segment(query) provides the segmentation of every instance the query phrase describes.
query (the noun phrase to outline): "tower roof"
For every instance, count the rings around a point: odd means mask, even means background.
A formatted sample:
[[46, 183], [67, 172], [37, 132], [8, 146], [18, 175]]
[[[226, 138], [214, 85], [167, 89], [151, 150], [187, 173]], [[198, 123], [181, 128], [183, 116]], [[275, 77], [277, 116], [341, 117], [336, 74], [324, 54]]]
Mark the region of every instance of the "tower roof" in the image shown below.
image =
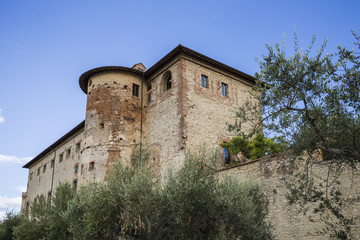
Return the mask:
[[121, 66], [107, 66], [95, 68], [88, 71], [82, 74], [79, 79], [79, 84], [81, 89], [87, 94], [88, 81], [91, 76], [98, 73], [105, 72], [115, 71], [122, 72], [126, 72], [147, 78], [151, 76], [169, 62], [179, 55], [182, 54], [186, 55], [220, 69], [245, 79], [255, 84], [255, 79], [254, 77], [222, 63], [204, 55], [184, 46], [180, 44], [157, 62], [145, 72], [132, 68], [125, 67]]

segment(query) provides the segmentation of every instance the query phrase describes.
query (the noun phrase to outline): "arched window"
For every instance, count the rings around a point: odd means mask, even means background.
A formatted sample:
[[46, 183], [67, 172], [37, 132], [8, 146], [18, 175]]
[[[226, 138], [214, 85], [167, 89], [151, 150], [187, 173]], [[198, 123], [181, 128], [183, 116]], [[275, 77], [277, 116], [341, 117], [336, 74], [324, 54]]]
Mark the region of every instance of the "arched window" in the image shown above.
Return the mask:
[[172, 82], [171, 71], [170, 73], [169, 71], [165, 73], [164, 78], [164, 92], [171, 88], [172, 86]]

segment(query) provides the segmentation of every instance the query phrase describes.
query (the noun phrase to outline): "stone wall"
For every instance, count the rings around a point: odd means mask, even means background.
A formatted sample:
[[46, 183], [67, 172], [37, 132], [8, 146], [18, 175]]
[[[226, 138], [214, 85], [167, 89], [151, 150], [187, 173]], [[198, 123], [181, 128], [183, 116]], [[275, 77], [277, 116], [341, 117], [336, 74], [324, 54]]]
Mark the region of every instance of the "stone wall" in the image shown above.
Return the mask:
[[[252, 84], [243, 79], [233, 76], [213, 67], [186, 57], [182, 56], [173, 60], [156, 73], [152, 78], [148, 80], [147, 84], [151, 84], [151, 90], [147, 91], [151, 94], [151, 102], [146, 105], [145, 141], [153, 155], [153, 159], [159, 167], [163, 177], [169, 169], [175, 169], [180, 166], [185, 158], [185, 149], [196, 151], [206, 144], [206, 148], [211, 149], [220, 149], [219, 144], [225, 141], [229, 141], [232, 135], [227, 130], [226, 122], [234, 122], [234, 110], [236, 106], [240, 106], [248, 100], [254, 102], [250, 94]], [[164, 92], [164, 77], [167, 72], [170, 72], [172, 76], [172, 88]], [[221, 90], [221, 83], [226, 83], [228, 87], [228, 96], [223, 96]], [[201, 75], [206, 75], [208, 78], [208, 87], [201, 86]]]
[[[227, 175], [237, 176], [240, 179], [250, 179], [261, 182], [265, 187], [269, 210], [269, 214], [268, 218], [274, 227], [274, 233], [277, 239], [329, 239], [329, 235], [321, 236], [315, 236], [310, 234], [322, 229], [323, 224], [309, 221], [308, 217], [303, 215], [295, 205], [289, 205], [285, 195], [286, 190], [283, 183], [280, 179], [287, 173], [289, 159], [281, 154], [262, 158], [230, 168], [225, 168], [218, 173], [221, 178]], [[359, 195], [360, 187], [357, 183], [360, 181], [360, 175], [358, 170], [354, 172], [349, 168], [345, 168], [341, 174], [339, 179], [343, 188], [344, 192], [351, 195], [355, 194]], [[312, 165], [312, 172], [316, 175], [326, 175], [328, 170], [328, 162], [317, 162]], [[360, 215], [360, 206], [358, 203], [346, 212], [351, 216]], [[353, 233], [354, 239], [360, 239], [360, 226], [355, 226]]]
[[[146, 145], [148, 146], [152, 153], [152, 159], [159, 168], [163, 177], [164, 177], [169, 169], [177, 168], [183, 161], [185, 156], [182, 144], [182, 133], [183, 124], [182, 101], [183, 101], [182, 94], [183, 83], [182, 68], [182, 60], [176, 59], [170, 63], [148, 80], [148, 84], [151, 84], [151, 102], [147, 104], [145, 128], [146, 129], [145, 140]], [[171, 72], [172, 83], [172, 87], [164, 92], [164, 77], [167, 72]]]
[[[202, 63], [187, 58], [184, 62], [184, 79], [186, 79], [186, 83], [184, 87], [185, 97], [183, 112], [185, 119], [185, 130], [186, 146], [192, 150], [196, 150], [205, 143], [207, 148], [212, 149], [220, 149], [219, 144], [230, 140], [233, 135], [227, 131], [227, 127], [226, 123], [234, 123], [234, 112], [235, 108], [243, 105], [247, 100], [254, 101], [250, 95], [252, 84], [243, 79], [231, 75]], [[227, 96], [224, 96], [221, 91], [221, 83], [227, 84], [228, 90]], [[201, 78], [202, 74], [208, 77], [208, 87], [202, 86]]]
[[[87, 165], [91, 162], [95, 162], [96, 170], [93, 177], [94, 181], [103, 181], [110, 166], [110, 163], [121, 158], [124, 162], [128, 162], [132, 147], [139, 143], [140, 139], [141, 117], [141, 93], [140, 91], [142, 80], [139, 76], [124, 72], [105, 72], [94, 75], [89, 79], [88, 88], [84, 138], [83, 164]], [[133, 83], [139, 87], [139, 92], [138, 96], [133, 96]]]
[[[27, 192], [23, 193], [22, 205], [22, 209], [26, 209], [28, 204], [34, 201], [35, 198], [41, 195], [47, 197], [51, 195], [53, 190], [55, 190], [59, 183], [67, 182], [73, 185], [76, 180], [76, 185], [80, 182], [79, 176], [81, 172], [79, 164], [81, 163], [81, 152], [83, 148], [83, 128], [70, 137], [60, 145], [34, 164], [29, 167], [28, 181], [27, 186]], [[77, 174], [74, 170], [77, 165], [78, 169]]]

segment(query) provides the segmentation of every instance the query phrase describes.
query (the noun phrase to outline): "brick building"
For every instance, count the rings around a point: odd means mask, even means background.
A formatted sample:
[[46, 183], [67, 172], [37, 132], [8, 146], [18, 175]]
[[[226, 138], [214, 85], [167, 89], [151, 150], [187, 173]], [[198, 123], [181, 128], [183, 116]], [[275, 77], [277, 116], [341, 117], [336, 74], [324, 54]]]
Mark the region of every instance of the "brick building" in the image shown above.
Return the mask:
[[[86, 117], [83, 121], [25, 165], [29, 170], [27, 192], [23, 193], [22, 210], [27, 209], [32, 201], [39, 195], [51, 196], [52, 192], [60, 182], [70, 182], [74, 188], [95, 181], [103, 181], [113, 161], [117, 160], [128, 161], [133, 147], [140, 143], [144, 144], [151, 150], [151, 159], [158, 167], [160, 173], [164, 176], [169, 168], [176, 168], [182, 164], [187, 149], [197, 150], [206, 144], [209, 149], [219, 148], [219, 144], [230, 140], [231, 136], [225, 123], [234, 121], [233, 107], [240, 106], [246, 101], [253, 102], [250, 92], [255, 82], [253, 77], [183, 46], [179, 45], [146, 71], [142, 63], [136, 64], [131, 68], [114, 66], [94, 68], [82, 74], [79, 79], [80, 88], [87, 96]], [[262, 158], [232, 167], [225, 167], [217, 174], [221, 178], [228, 174], [244, 179], [252, 178], [264, 184], [269, 206], [269, 219], [274, 226], [275, 239], [329, 239], [327, 235], [314, 236], [308, 233], [318, 231], [324, 226], [320, 223], [311, 222], [293, 206], [288, 205], [284, 195], [285, 190], [280, 180], [284, 174], [288, 160], [281, 154]], [[347, 168], [339, 177], [345, 190], [350, 189], [349, 194], [360, 192], [359, 186], [353, 183], [360, 181], [360, 175]], [[327, 162], [319, 162], [314, 165], [313, 171], [319, 174], [327, 171]], [[359, 214], [360, 207], [358, 203], [355, 207], [347, 210], [350, 215]], [[356, 226], [353, 232], [354, 239], [360, 239], [360, 226]]]
[[35, 198], [40, 195], [51, 196], [52, 192], [60, 182], [70, 182], [74, 188], [92, 181], [103, 181], [112, 162], [119, 158], [127, 162], [133, 147], [141, 142], [151, 150], [151, 159], [159, 168], [160, 173], [164, 175], [168, 168], [177, 168], [185, 158], [185, 151], [190, 148], [195, 150], [205, 143], [208, 148], [219, 148], [219, 144], [230, 139], [231, 135], [227, 131], [226, 123], [234, 120], [233, 107], [242, 105], [247, 99], [251, 98], [249, 92], [254, 84], [253, 77], [183, 46], [179, 45], [146, 71], [142, 63], [136, 64], [131, 68], [114, 66], [94, 68], [81, 75], [79, 79], [80, 88], [87, 96], [86, 119], [23, 166], [29, 169], [27, 192], [23, 193], [22, 209], [26, 209]]

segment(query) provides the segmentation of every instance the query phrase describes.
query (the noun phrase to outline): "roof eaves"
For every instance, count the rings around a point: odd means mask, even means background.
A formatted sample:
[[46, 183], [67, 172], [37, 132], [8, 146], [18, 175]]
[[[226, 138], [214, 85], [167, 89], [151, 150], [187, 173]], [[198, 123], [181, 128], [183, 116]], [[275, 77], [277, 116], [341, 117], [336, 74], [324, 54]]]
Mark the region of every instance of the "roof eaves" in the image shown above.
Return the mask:
[[85, 127], [85, 120], [84, 120], [63, 136], [47, 148], [44, 150], [30, 161], [23, 166], [23, 168], [28, 168], [33, 164], [43, 157], [45, 156], [57, 147], [67, 139], [80, 130]]
[[139, 76], [143, 76], [144, 73], [141, 71], [136, 69], [120, 66], [102, 66], [104, 67], [100, 67], [92, 69], [82, 74], [79, 79], [79, 84], [84, 93], [87, 94], [88, 81], [91, 76], [98, 73], [114, 71], [115, 72], [125, 72], [132, 73]]
[[182, 53], [199, 60], [224, 70], [235, 75], [243, 78], [250, 81], [250, 82], [255, 83], [256, 79], [252, 76], [238, 70], [220, 62], [213, 59], [181, 45], [180, 43], [178, 46], [171, 51], [151, 67], [145, 72], [145, 77], [147, 78], [153, 74], [178, 55]]

